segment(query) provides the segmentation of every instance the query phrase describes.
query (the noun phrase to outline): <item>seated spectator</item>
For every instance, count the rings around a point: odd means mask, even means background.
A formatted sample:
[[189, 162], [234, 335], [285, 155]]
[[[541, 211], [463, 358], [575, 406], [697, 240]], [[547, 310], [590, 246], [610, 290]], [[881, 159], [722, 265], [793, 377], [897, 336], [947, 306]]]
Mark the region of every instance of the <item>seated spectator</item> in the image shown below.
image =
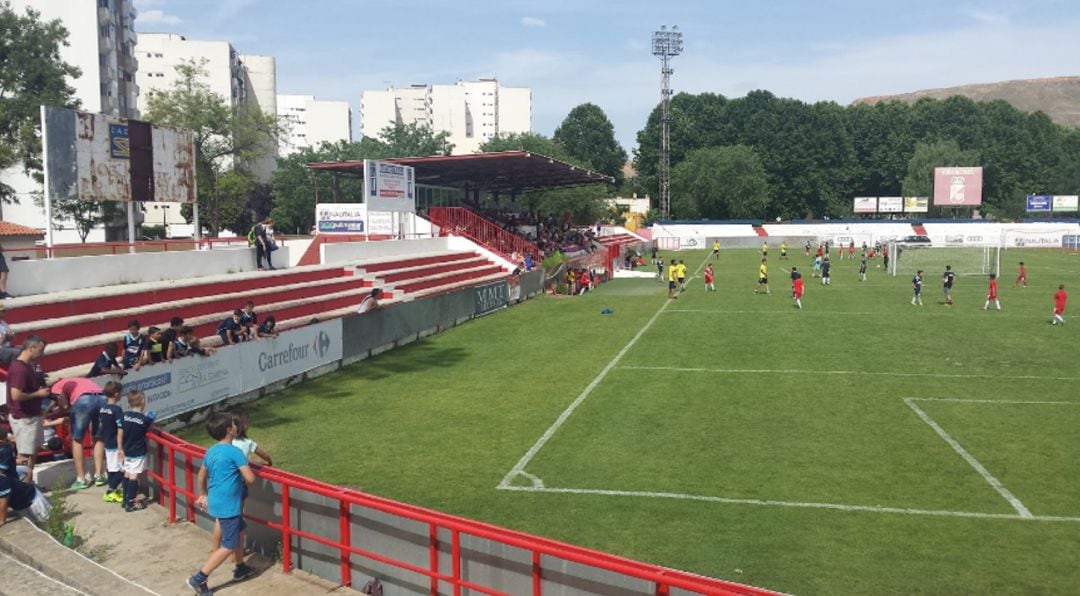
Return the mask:
[[255, 305], [254, 302], [249, 300], [245, 304], [242, 310], [240, 323], [244, 329], [245, 339], [258, 339], [258, 316], [254, 309]]
[[116, 360], [117, 354], [117, 345], [112, 342], [104, 344], [102, 352], [95, 361], [86, 377], [92, 378], [104, 375], [117, 375], [122, 376], [126, 374], [124, 370]]
[[279, 334], [276, 329], [276, 321], [275, 316], [271, 315], [266, 317], [264, 321], [258, 326], [257, 333], [259, 337], [265, 337], [276, 338]]
[[179, 336], [173, 344], [171, 349], [174, 358], [181, 358], [196, 354], [207, 356], [215, 351], [208, 348], [202, 348], [199, 344], [198, 340], [195, 336], [193, 328], [189, 326], [184, 326], [180, 329]]
[[148, 329], [147, 346], [143, 353], [142, 365], [149, 364], [154, 364], [162, 362], [165, 358], [169, 344], [165, 343], [164, 338], [165, 332], [156, 326], [152, 326]]
[[379, 288], [375, 288], [361, 301], [357, 313], [362, 314], [374, 310], [380, 307], [379, 299], [382, 297], [382, 290]]
[[246, 334], [245, 330], [241, 323], [242, 319], [243, 311], [237, 308], [231, 315], [220, 323], [217, 328], [217, 332], [222, 341], [223, 345], [233, 345], [241, 342]]
[[533, 255], [529, 253], [525, 255], [524, 262], [524, 267], [526, 272], [532, 271], [534, 266]]
[[133, 369], [138, 370], [143, 363], [145, 350], [147, 349], [148, 340], [141, 332], [141, 323], [137, 320], [131, 320], [128, 324], [128, 332], [123, 339], [124, 350], [122, 358], [122, 363], [124, 370]]
[[180, 331], [184, 326], [184, 319], [180, 317], [172, 317], [170, 321], [170, 326], [162, 332], [161, 342], [165, 350], [164, 355], [164, 360], [168, 361], [173, 359], [173, 345], [180, 336]]

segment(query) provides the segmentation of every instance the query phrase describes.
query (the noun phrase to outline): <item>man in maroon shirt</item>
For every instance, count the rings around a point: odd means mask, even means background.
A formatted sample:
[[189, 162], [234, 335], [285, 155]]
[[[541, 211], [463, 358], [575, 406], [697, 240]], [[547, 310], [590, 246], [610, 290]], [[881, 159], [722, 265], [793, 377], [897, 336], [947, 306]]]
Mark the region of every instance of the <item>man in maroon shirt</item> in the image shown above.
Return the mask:
[[46, 343], [40, 336], [32, 335], [23, 342], [21, 354], [11, 364], [8, 371], [6, 402], [12, 431], [16, 439], [17, 454], [26, 458], [28, 482], [32, 482], [36, 452], [44, 444], [42, 410], [42, 399], [49, 397], [49, 391], [36, 369], [35, 364], [45, 351]]

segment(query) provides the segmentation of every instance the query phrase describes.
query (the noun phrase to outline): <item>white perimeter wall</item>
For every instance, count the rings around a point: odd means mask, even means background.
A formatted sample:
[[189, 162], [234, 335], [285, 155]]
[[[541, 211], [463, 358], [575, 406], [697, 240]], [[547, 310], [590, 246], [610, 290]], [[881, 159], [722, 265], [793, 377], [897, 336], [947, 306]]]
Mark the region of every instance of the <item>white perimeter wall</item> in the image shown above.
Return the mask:
[[[256, 270], [254, 248], [253, 247], [219, 248], [207, 251], [184, 251], [90, 256], [20, 261], [9, 261], [8, 291], [17, 296], [143, 282], [165, 281], [250, 271]], [[288, 247], [283, 246], [272, 256], [280, 268], [290, 261]]]
[[394, 240], [359, 242], [326, 243], [320, 246], [321, 264], [379, 259], [386, 257], [392, 257], [437, 252], [445, 252], [451, 249], [447, 238], [427, 238], [411, 240]]

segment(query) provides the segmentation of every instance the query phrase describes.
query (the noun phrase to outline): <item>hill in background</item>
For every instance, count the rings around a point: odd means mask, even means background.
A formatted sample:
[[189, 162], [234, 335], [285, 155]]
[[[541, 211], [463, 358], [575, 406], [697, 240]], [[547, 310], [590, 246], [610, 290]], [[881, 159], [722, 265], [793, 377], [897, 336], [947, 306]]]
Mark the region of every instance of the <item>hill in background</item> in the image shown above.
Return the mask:
[[955, 87], [923, 90], [895, 95], [867, 97], [854, 100], [852, 104], [875, 104], [885, 101], [896, 100], [912, 103], [923, 97], [943, 99], [956, 95], [964, 96], [976, 101], [1004, 100], [1018, 109], [1031, 112], [1040, 111], [1045, 113], [1056, 123], [1072, 127], [1080, 127], [1080, 77], [1054, 77], [1049, 78], [1017, 80], [994, 83], [966, 85]]

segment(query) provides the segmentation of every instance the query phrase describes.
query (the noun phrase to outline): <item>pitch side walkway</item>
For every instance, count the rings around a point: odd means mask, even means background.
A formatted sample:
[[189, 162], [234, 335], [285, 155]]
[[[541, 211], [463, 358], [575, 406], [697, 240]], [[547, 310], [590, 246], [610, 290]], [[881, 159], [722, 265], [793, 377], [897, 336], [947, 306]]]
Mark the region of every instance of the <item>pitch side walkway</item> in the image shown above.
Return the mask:
[[[186, 578], [206, 560], [210, 547], [210, 535], [188, 523], [168, 524], [165, 511], [155, 504], [142, 511], [126, 513], [117, 505], [102, 502], [102, 487], [69, 493], [68, 503], [75, 508], [74, 523], [77, 534], [87, 541], [80, 551], [93, 553], [100, 565], [57, 543], [26, 520], [11, 521], [0, 529], [0, 552], [21, 564], [0, 557], [0, 576], [5, 578], [2, 592], [9, 589], [15, 594], [84, 594], [110, 596], [182, 595], [191, 593], [184, 585]], [[210, 579], [209, 586], [217, 594], [228, 596], [295, 596], [301, 594], [347, 594], [355, 592], [299, 571], [286, 575], [281, 573], [280, 565], [261, 557], [251, 556], [248, 563], [260, 571], [255, 577], [239, 583], [231, 583], [231, 562], [221, 566]], [[27, 583], [22, 587], [9, 583], [20, 578]], [[18, 568], [18, 575], [8, 575], [9, 566]]]

